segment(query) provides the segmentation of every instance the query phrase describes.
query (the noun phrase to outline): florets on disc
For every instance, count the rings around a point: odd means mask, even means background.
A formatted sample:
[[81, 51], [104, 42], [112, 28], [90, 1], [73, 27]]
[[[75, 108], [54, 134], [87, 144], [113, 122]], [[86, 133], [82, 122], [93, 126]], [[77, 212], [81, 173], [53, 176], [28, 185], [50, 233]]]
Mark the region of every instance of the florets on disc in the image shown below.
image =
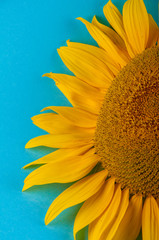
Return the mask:
[[100, 156], [103, 167], [108, 169], [110, 176], [116, 177], [116, 181], [122, 184], [122, 187], [128, 187], [132, 193], [141, 193], [146, 196], [150, 194], [159, 199], [159, 48], [157, 47], [146, 50], [141, 54], [132, 59], [121, 71], [113, 81], [109, 89], [106, 94], [104, 102], [99, 115], [95, 137], [95, 146], [97, 154]]

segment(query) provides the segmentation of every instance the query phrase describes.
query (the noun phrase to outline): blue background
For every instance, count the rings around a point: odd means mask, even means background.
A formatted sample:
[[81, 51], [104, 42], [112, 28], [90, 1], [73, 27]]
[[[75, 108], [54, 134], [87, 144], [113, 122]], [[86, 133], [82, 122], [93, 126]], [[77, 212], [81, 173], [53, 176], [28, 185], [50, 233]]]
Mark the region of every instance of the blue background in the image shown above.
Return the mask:
[[[53, 184], [36, 188], [35, 187], [23, 193], [21, 191], [24, 179], [30, 171], [20, 169], [26, 164], [49, 152], [49, 150], [43, 148], [27, 150], [23, 148], [28, 140], [44, 133], [43, 131], [32, 124], [30, 118], [39, 113], [42, 108], [52, 105], [70, 105], [65, 98], [55, 86], [53, 81], [47, 78], [41, 78], [42, 74], [49, 72], [56, 72], [67, 73], [69, 72], [63, 64], [58, 55], [56, 49], [65, 44], [66, 40], [76, 41], [85, 43], [96, 44], [87, 32], [83, 24], [74, 19], [80, 16], [90, 20], [96, 14], [99, 19], [106, 23], [103, 14], [103, 7], [107, 1], [101, 0], [71, 0], [67, 1], [63, 0], [38, 0], [6, 0], [0, 2], [0, 81], [1, 85], [0, 90], [0, 101], [1, 105], [0, 124], [0, 134], [1, 138], [0, 151], [1, 160], [0, 169], [0, 239], [5, 240], [23, 239], [24, 240], [40, 240], [44, 239], [73, 240], [73, 222], [79, 206], [73, 207], [65, 211], [47, 227], [44, 224], [44, 216], [49, 206], [55, 197], [65, 189], [68, 185]], [[157, 22], [157, 0], [145, 1], [149, 13], [150, 11]], [[121, 11], [124, 1], [118, 0], [113, 1]], [[79, 239], [83, 239], [87, 233], [86, 229], [79, 234]]]

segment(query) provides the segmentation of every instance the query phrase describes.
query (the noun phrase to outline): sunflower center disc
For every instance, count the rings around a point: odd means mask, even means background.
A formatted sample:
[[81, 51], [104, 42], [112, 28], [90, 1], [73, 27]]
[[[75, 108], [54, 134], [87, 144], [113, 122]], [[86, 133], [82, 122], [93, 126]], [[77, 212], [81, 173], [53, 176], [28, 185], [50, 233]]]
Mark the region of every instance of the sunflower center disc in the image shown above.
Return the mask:
[[159, 199], [159, 47], [154, 47], [146, 50], [144, 52], [133, 59], [124, 67], [113, 81], [107, 92], [98, 118], [95, 139], [95, 143], [96, 153], [100, 156], [103, 167], [108, 169], [110, 176], [114, 176], [119, 184], [120, 183], [123, 188], [128, 187], [132, 194], [141, 193], [145, 196], [150, 195], [150, 194]]

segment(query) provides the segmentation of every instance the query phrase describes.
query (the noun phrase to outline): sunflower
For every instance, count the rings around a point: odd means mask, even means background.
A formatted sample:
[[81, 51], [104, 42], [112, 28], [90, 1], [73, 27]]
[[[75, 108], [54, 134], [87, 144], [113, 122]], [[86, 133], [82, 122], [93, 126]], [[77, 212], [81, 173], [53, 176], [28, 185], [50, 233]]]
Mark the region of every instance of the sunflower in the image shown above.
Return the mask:
[[33, 138], [26, 144], [26, 148], [31, 148], [39, 146], [44, 146], [59, 149], [25, 166], [24, 168], [33, 165], [42, 165], [27, 176], [24, 183], [23, 191], [35, 185], [42, 185], [52, 183], [62, 183], [75, 182], [55, 199], [49, 208], [45, 218], [46, 226], [65, 209], [84, 202], [75, 219], [73, 234], [75, 240], [77, 232], [89, 225], [88, 240], [135, 240], [138, 236], [142, 227], [142, 240], [159, 240], [159, 110], [159, 47], [158, 43], [159, 29], [151, 15], [147, 13], [143, 0], [128, 0], [123, 7], [123, 16], [110, 0], [104, 7], [104, 15], [112, 27], [105, 26], [94, 17], [91, 23], [81, 18], [77, 18], [84, 23], [88, 31], [100, 47], [67, 41], [67, 46], [57, 50], [66, 67], [73, 72], [74, 76], [50, 73], [43, 75], [53, 79], [58, 87], [71, 103], [73, 107], [64, 107], [52, 106], [42, 109], [52, 111], [38, 115], [32, 118], [34, 124], [48, 132], [49, 134]]

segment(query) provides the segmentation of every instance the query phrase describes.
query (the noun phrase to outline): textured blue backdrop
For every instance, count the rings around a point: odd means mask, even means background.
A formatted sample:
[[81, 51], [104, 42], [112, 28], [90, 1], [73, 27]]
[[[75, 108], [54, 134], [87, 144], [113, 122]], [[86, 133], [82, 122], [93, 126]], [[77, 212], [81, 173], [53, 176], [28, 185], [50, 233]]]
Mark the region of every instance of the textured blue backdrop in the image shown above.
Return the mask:
[[[72, 234], [74, 217], [78, 210], [79, 206], [71, 208], [60, 215], [53, 223], [46, 227], [43, 220], [48, 207], [56, 196], [65, 189], [67, 185], [52, 184], [45, 187], [34, 188], [24, 193], [21, 192], [23, 181], [28, 172], [20, 169], [26, 164], [38, 158], [48, 150], [44, 149], [34, 150], [28, 150], [24, 149], [25, 144], [31, 138], [45, 133], [32, 124], [30, 118], [34, 115], [38, 114], [40, 110], [46, 106], [53, 105], [68, 105], [68, 102], [55, 86], [52, 80], [40, 77], [45, 73], [50, 71], [55, 72], [67, 73], [68, 72], [57, 54], [56, 49], [65, 44], [65, 40], [77, 41], [85, 43], [96, 44], [87, 32], [83, 24], [74, 19], [80, 16], [90, 20], [96, 14], [103, 22], [104, 20], [102, 9], [107, 0], [82, 0], [78, 1], [52, 0], [6, 0], [0, 2], [0, 71], [1, 83], [0, 92], [1, 110], [0, 123], [1, 139], [0, 150], [1, 162], [0, 166], [1, 170], [0, 179], [0, 239], [5, 240], [37, 240], [48, 239], [69, 240], [73, 240]], [[148, 11], [152, 13], [157, 22], [157, 0], [146, 1]], [[114, 0], [113, 2], [121, 9], [125, 0]], [[82, 231], [78, 239], [83, 239], [87, 231]]]

